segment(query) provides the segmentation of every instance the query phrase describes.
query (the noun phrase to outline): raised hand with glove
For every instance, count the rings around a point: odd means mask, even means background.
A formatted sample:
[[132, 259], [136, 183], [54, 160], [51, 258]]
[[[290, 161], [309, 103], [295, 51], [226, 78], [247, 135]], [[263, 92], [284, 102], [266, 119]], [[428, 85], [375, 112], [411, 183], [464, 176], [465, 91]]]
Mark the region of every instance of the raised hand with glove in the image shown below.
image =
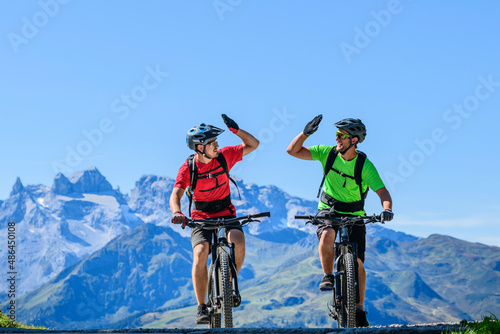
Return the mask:
[[222, 114], [222, 117], [224, 122], [229, 129], [229, 130], [235, 134], [238, 132], [239, 128], [239, 127], [235, 121], [230, 118], [225, 114]]
[[178, 211], [174, 213], [172, 217], [172, 223], [175, 224], [182, 224], [182, 228], [184, 229], [187, 223], [187, 217], [180, 211]]
[[306, 125], [303, 131], [304, 135], [309, 136], [315, 132], [316, 132], [320, 123], [322, 119], [322, 115], [321, 114], [317, 116]]

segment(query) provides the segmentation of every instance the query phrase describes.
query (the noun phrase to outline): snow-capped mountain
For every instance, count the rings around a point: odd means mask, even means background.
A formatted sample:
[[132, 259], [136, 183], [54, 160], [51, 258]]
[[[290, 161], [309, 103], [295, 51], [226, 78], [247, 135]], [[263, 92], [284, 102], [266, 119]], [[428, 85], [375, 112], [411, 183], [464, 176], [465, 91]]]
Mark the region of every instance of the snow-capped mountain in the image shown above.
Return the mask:
[[[75, 174], [68, 179], [62, 174], [57, 175], [51, 188], [43, 185], [23, 186], [21, 180], [17, 179], [9, 198], [0, 204], [0, 227], [2, 235], [7, 235], [6, 230], [8, 222], [16, 222], [16, 266], [19, 283], [17, 293], [21, 295], [39, 287], [63, 269], [101, 248], [112, 239], [126, 231], [135, 228], [144, 222], [132, 213], [124, 197], [119, 191], [115, 190], [95, 167]], [[6, 249], [2, 248], [0, 253], [3, 259]]]
[[[166, 177], [147, 175], [140, 178], [129, 197], [115, 190], [95, 167], [68, 177], [58, 174], [51, 188], [41, 185], [24, 186], [20, 179], [16, 180], [9, 198], [0, 202], [0, 234], [7, 235], [8, 222], [16, 222], [16, 267], [18, 284], [16, 297], [19, 315], [31, 323], [39, 321], [48, 326], [78, 328], [90, 326], [141, 327], [145, 325], [164, 327], [189, 325], [188, 312], [194, 302], [190, 278], [191, 248], [187, 235], [191, 232], [170, 223], [171, 215], [168, 202], [175, 181]], [[367, 287], [367, 305], [376, 324], [475, 318], [486, 310], [498, 310], [498, 301], [494, 289], [498, 284], [498, 266], [500, 254], [498, 248], [468, 243], [444, 236], [437, 235], [422, 239], [375, 225], [368, 226], [367, 257], [366, 267], [370, 277]], [[239, 215], [258, 212], [270, 211], [272, 216], [248, 228], [246, 261], [240, 274], [242, 292], [246, 297], [236, 318], [243, 324], [258, 326], [327, 326], [330, 322], [324, 310], [325, 298], [317, 289], [321, 274], [316, 235], [301, 221], [295, 221], [294, 214], [314, 214], [318, 203], [291, 196], [274, 186], [259, 186], [237, 179], [239, 191], [232, 187], [232, 196]], [[6, 258], [6, 247], [1, 247], [0, 257]], [[187, 201], [184, 197], [183, 210], [187, 213]], [[288, 307], [290, 312], [281, 311]]]
[[[147, 175], [140, 178], [129, 196], [124, 195], [113, 187], [99, 171], [94, 167], [87, 170], [76, 173], [68, 177], [60, 173], [55, 178], [52, 187], [41, 185], [24, 186], [20, 179], [16, 180], [9, 198], [0, 202], [0, 234], [7, 235], [6, 229], [9, 222], [16, 222], [17, 258], [18, 278], [20, 282], [17, 292], [22, 295], [36, 289], [62, 270], [106, 245], [112, 239], [146, 222], [171, 228], [183, 236], [189, 236], [190, 230], [170, 223], [172, 214], [169, 205], [169, 199], [175, 180], [161, 176]], [[235, 178], [240, 192], [231, 184], [233, 200], [239, 215], [267, 211], [271, 211], [271, 218], [265, 220], [260, 224], [252, 224], [249, 229], [251, 234], [256, 234], [274, 231], [287, 227], [305, 229], [303, 222], [294, 221], [293, 215], [311, 213], [315, 211], [316, 203], [291, 196], [274, 186], [261, 187], [254, 184], [245, 184], [241, 179]], [[188, 213], [188, 201], [186, 195], [182, 200], [183, 211]], [[1, 248], [0, 256], [4, 256], [7, 249]]]
[[[16, 222], [17, 258], [18, 279], [21, 283], [17, 292], [22, 295], [39, 287], [64, 269], [106, 245], [112, 239], [146, 222], [171, 229], [185, 237], [190, 236], [190, 230], [170, 223], [172, 214], [169, 205], [169, 200], [175, 180], [164, 176], [146, 175], [140, 178], [129, 195], [124, 195], [113, 187], [97, 169], [94, 167], [67, 177], [61, 173], [56, 176], [52, 187], [37, 185], [23, 186], [21, 179], [17, 180], [8, 199], [0, 202], [0, 234], [7, 235], [6, 229], [9, 222]], [[317, 202], [291, 196], [275, 186], [260, 186], [253, 184], [247, 184], [237, 177], [233, 177], [238, 185], [238, 189], [231, 183], [232, 199], [239, 215], [270, 211], [272, 216], [258, 224], [254, 223], [248, 226], [248, 233], [274, 239], [279, 238], [286, 240], [293, 237], [297, 230], [313, 233], [313, 227], [293, 218], [297, 214], [312, 214], [316, 212]], [[395, 239], [409, 237], [381, 228], [376, 233], [389, 233]], [[188, 213], [188, 196], [184, 196], [182, 202], [183, 212]], [[0, 248], [0, 256], [5, 256], [6, 248]], [[283, 229], [292, 229], [287, 232]]]

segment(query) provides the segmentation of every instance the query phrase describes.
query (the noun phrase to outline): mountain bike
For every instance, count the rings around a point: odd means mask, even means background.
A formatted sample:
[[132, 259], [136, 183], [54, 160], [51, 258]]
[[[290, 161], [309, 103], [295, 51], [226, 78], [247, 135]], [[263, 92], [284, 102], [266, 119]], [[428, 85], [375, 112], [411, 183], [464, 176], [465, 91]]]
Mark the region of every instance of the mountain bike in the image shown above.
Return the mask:
[[207, 299], [206, 303], [210, 319], [209, 328], [221, 328], [223, 318], [225, 328], [232, 328], [233, 324], [232, 307], [238, 307], [241, 303], [241, 298], [238, 287], [235, 257], [234, 243], [229, 243], [226, 236], [227, 226], [237, 223], [242, 227], [247, 225], [251, 222], [261, 222], [254, 218], [270, 217], [270, 212], [252, 214], [245, 216], [233, 218], [195, 219], [188, 219], [187, 226], [213, 230], [213, 236], [211, 246], [211, 262], [208, 273]]
[[357, 224], [364, 224], [380, 222], [380, 216], [376, 215], [364, 217], [345, 217], [323, 216], [299, 216], [294, 219], [307, 219], [306, 224], [310, 223], [314, 225], [325, 224], [339, 227], [339, 242], [335, 242], [334, 247], [335, 253], [334, 282], [333, 296], [332, 301], [328, 303], [329, 315], [336, 321], [339, 328], [349, 328], [356, 327], [356, 305], [360, 300], [357, 253], [357, 244], [349, 241], [349, 226]]

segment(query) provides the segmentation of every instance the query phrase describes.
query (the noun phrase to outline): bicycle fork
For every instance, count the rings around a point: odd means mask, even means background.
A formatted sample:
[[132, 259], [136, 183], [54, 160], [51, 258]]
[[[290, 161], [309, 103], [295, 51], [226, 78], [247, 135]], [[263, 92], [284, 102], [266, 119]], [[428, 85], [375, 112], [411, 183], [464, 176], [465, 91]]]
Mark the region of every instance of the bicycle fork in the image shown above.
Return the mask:
[[236, 263], [235, 256], [234, 243], [229, 243], [228, 246], [230, 251], [231, 265], [230, 267], [231, 271], [232, 280], [233, 296], [233, 307], [237, 307], [240, 306], [241, 302], [241, 297], [239, 293], [239, 291], [237, 277]]
[[[329, 316], [333, 318], [334, 320], [338, 320], [338, 315], [341, 311], [341, 304], [343, 296], [341, 294], [341, 281], [340, 277], [346, 273], [341, 270], [340, 263], [340, 259], [342, 255], [339, 255], [335, 260], [334, 284], [333, 295], [332, 301], [327, 304], [329, 311]], [[336, 245], [336, 254], [340, 254], [338, 251], [338, 245]]]
[[343, 255], [349, 252], [349, 248], [351, 249], [351, 253], [354, 255], [355, 261], [355, 276], [356, 298], [356, 303], [359, 303], [360, 299], [359, 282], [358, 272], [357, 253], [357, 245], [354, 243], [348, 243], [347, 246], [340, 243], [335, 243], [335, 254], [338, 254], [337, 258], [335, 258], [335, 269], [334, 276], [335, 284], [333, 292], [333, 296], [332, 301], [327, 304], [329, 311], [329, 316], [336, 320], [338, 319], [338, 314], [341, 314], [341, 309], [342, 301], [345, 296], [342, 295], [341, 282], [341, 277], [342, 275], [346, 276], [345, 271], [341, 270], [341, 259]]

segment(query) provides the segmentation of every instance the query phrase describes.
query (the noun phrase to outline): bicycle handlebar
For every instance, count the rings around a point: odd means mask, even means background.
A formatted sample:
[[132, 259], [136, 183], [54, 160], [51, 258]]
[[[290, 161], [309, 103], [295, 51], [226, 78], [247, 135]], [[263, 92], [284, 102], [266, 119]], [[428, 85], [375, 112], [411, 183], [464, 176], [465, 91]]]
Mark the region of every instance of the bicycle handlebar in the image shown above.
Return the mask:
[[339, 225], [343, 225], [359, 223], [367, 224], [370, 223], [381, 222], [381, 215], [375, 215], [370, 216], [346, 217], [324, 216], [308, 215], [296, 215], [294, 219], [305, 219], [310, 220], [305, 224], [310, 223], [316, 225], [320, 223], [324, 220], [329, 220], [332, 224]]
[[235, 222], [240, 222], [241, 227], [242, 226], [253, 221], [259, 221], [254, 218], [270, 217], [270, 212], [262, 212], [264, 213], [251, 214], [244, 216], [232, 218], [224, 218], [202, 219], [193, 219], [187, 218], [188, 223], [185, 225], [191, 227], [207, 227], [197, 223], [202, 223], [210, 225], [214, 227], [225, 226]]

